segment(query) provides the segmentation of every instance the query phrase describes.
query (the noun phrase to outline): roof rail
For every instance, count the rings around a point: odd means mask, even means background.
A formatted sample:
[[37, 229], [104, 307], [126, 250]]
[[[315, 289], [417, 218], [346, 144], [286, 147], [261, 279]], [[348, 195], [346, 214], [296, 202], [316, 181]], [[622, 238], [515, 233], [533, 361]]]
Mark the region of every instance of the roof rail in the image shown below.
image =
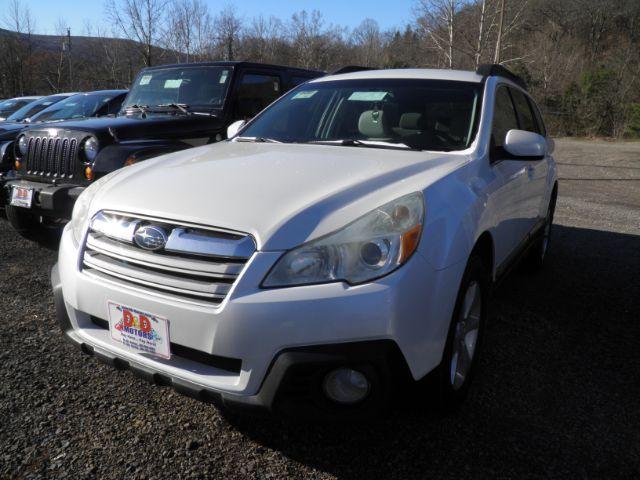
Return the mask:
[[479, 66], [476, 72], [484, 77], [493, 76], [500, 76], [509, 80], [515, 83], [519, 86], [526, 90], [527, 86], [526, 82], [519, 76], [515, 74], [505, 67], [501, 65], [497, 64], [484, 64]]
[[373, 70], [373, 68], [372, 67], [368, 67], [353, 65], [349, 65], [339, 68], [329, 74], [331, 75], [342, 74], [355, 72], [362, 71]]

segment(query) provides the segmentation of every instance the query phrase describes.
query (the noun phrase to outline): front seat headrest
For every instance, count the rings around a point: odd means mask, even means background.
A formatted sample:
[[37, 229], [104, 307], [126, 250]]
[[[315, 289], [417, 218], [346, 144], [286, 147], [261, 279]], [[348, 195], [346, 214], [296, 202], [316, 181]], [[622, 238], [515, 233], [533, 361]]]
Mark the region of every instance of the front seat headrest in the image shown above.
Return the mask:
[[421, 113], [413, 112], [409, 112], [401, 115], [399, 122], [399, 128], [407, 130], [423, 130], [424, 128], [423, 116]]
[[387, 138], [389, 130], [387, 118], [382, 110], [367, 110], [360, 115], [358, 125], [359, 132], [364, 136], [370, 138]]

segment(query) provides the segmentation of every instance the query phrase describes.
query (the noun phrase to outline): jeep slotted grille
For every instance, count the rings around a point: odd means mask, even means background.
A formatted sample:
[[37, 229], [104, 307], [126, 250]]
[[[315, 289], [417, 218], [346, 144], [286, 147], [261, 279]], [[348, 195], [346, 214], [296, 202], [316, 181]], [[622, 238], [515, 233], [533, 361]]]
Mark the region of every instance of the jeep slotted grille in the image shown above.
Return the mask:
[[[147, 292], [178, 300], [209, 306], [220, 304], [229, 292], [246, 263], [255, 250], [255, 244], [251, 236], [204, 227], [151, 218], [133, 216], [111, 212], [99, 212], [92, 220], [85, 244], [82, 265], [82, 271], [95, 277], [141, 289]], [[149, 241], [151, 233], [159, 235], [153, 242]]]
[[27, 138], [26, 170], [28, 175], [44, 175], [65, 178], [72, 178], [77, 169], [78, 155], [78, 139], [70, 137], [62, 137], [32, 136]]

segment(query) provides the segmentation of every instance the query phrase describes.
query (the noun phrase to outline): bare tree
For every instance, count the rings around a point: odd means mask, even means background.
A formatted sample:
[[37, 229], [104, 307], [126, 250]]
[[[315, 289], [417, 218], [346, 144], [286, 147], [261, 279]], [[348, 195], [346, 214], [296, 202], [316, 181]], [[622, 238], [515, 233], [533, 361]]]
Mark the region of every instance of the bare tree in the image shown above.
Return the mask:
[[422, 31], [444, 58], [444, 64], [449, 68], [454, 68], [454, 56], [458, 15], [465, 3], [461, 0], [418, 0], [417, 10], [418, 18], [418, 24]]
[[352, 34], [352, 40], [356, 48], [358, 58], [358, 62], [365, 66], [376, 66], [380, 64], [383, 45], [383, 40], [378, 23], [372, 19], [368, 18], [363, 20], [359, 26], [355, 28]]
[[208, 54], [212, 42], [213, 30], [212, 20], [207, 5], [200, 0], [180, 0], [174, 3], [168, 13], [162, 44], [167, 49], [177, 52], [178, 56], [177, 61], [186, 61], [201, 60]]
[[107, 0], [106, 11], [108, 17], [125, 38], [138, 42], [145, 66], [151, 66], [153, 47], [158, 44], [163, 27], [163, 22], [167, 1], [163, 0]]
[[231, 61], [235, 59], [237, 47], [240, 42], [240, 38], [243, 26], [242, 21], [236, 14], [233, 8], [229, 5], [222, 10], [216, 17], [214, 23], [214, 28], [216, 33], [219, 46], [225, 59]]
[[245, 32], [243, 50], [247, 57], [257, 61], [275, 63], [284, 61], [288, 53], [288, 45], [285, 37], [284, 26], [281, 20], [272, 16], [267, 19], [261, 15], [254, 18]]
[[33, 87], [33, 70], [32, 65], [34, 49], [32, 37], [35, 29], [35, 21], [28, 6], [23, 5], [23, 2], [16, 0], [11, 0], [8, 5], [8, 9], [3, 20], [5, 24], [13, 33], [7, 40], [7, 52], [9, 56], [6, 59], [6, 69], [10, 72], [14, 82], [14, 89], [22, 95], [26, 92], [31, 91]]

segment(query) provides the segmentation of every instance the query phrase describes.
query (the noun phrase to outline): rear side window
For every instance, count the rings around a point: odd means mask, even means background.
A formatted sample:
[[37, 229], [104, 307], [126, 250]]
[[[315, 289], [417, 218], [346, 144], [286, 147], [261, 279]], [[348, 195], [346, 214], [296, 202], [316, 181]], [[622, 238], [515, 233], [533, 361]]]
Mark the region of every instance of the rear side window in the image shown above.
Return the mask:
[[516, 89], [510, 89], [519, 121], [520, 129], [523, 130], [536, 133], [540, 133], [529, 103], [525, 95], [520, 91]]
[[503, 147], [507, 132], [512, 129], [518, 129], [518, 123], [512, 100], [507, 87], [499, 87], [496, 94], [491, 140], [492, 148], [495, 149]]
[[237, 93], [237, 118], [251, 118], [257, 114], [281, 95], [281, 82], [279, 76], [275, 75], [259, 74], [244, 74], [239, 85]]

